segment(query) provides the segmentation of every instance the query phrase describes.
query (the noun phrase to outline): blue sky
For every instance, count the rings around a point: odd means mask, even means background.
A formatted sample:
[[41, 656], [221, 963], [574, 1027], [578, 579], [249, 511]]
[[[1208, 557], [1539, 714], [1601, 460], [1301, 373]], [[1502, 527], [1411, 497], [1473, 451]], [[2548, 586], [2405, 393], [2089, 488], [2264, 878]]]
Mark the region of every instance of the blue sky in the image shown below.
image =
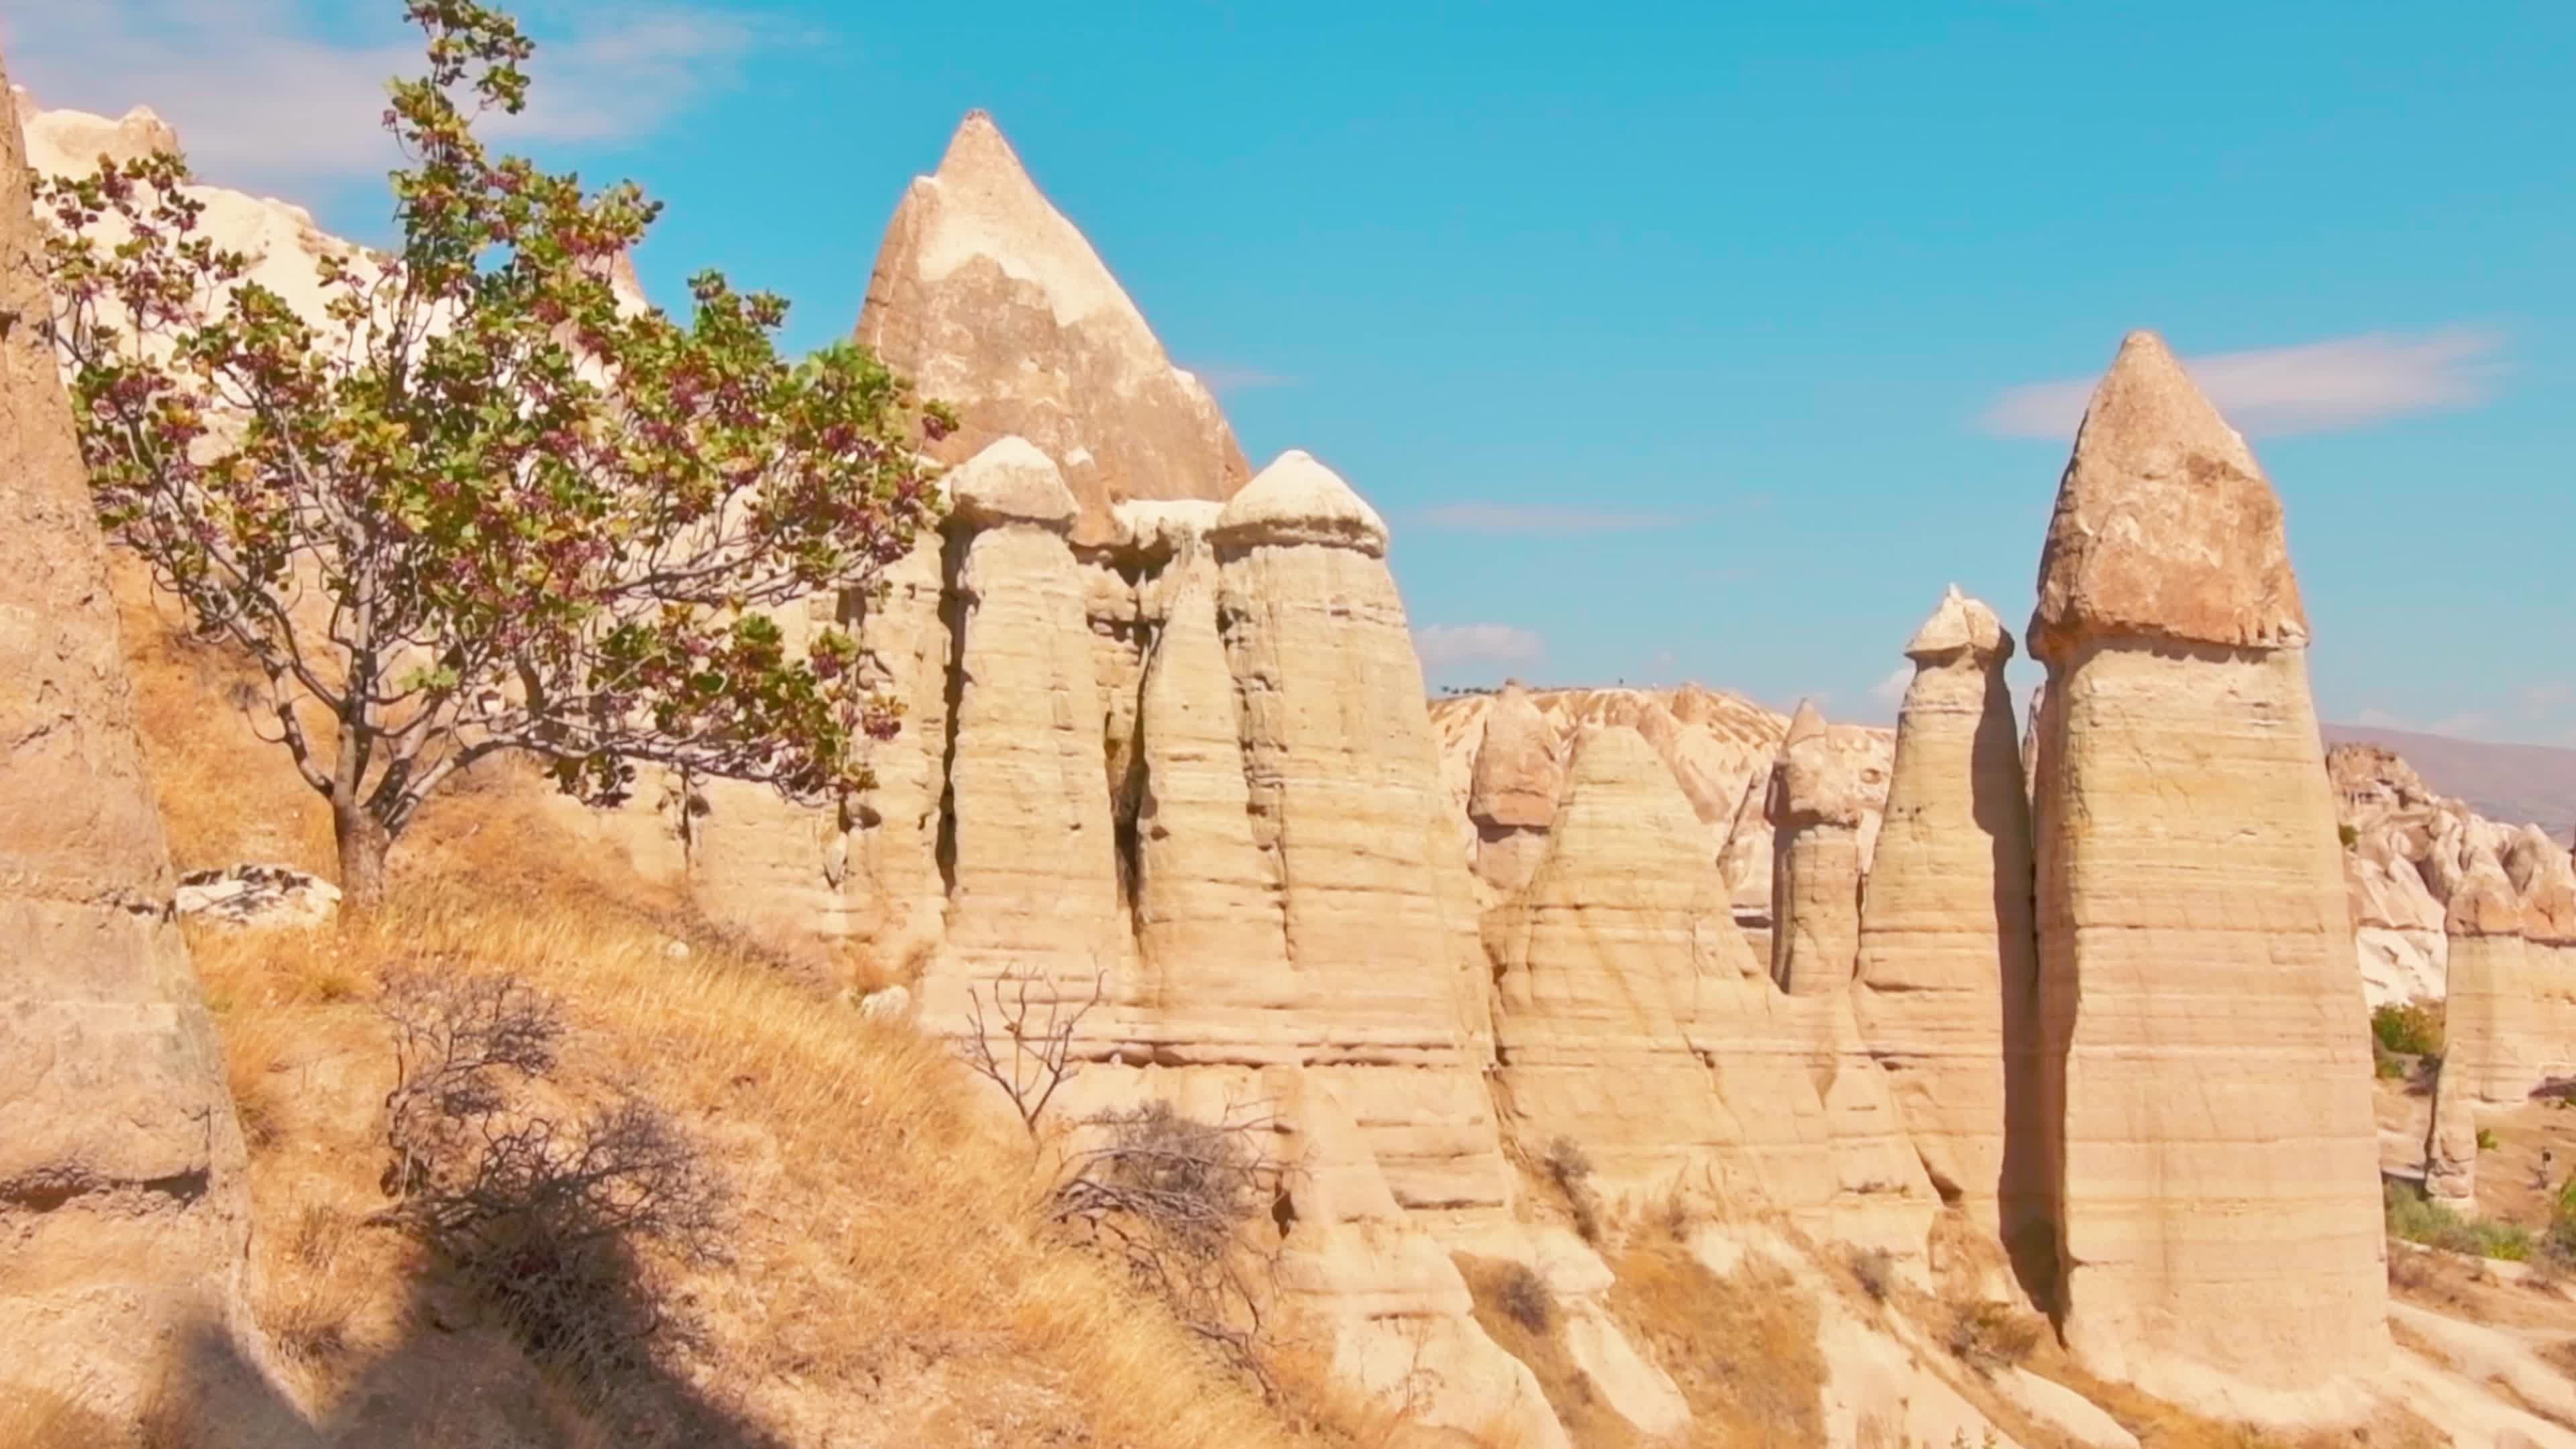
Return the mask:
[[[2327, 717], [2506, 739], [2576, 744], [2576, 4], [2052, 4], [1626, 7], [1624, 19], [1564, 6], [838, 5], [821, 0], [545, 1], [519, 7], [550, 47], [523, 146], [598, 179], [633, 175], [671, 207], [639, 265], [659, 298], [704, 264], [795, 299], [794, 341], [811, 346], [851, 325], [892, 203], [969, 106], [990, 108], [1049, 194], [1082, 226], [1181, 361], [1215, 380], [1254, 461], [1302, 445], [1344, 472], [1394, 524], [1399, 577], [1437, 681], [1708, 682], [1781, 704], [1815, 693], [1838, 718], [1888, 719], [1899, 645], [1951, 580], [2021, 619], [2080, 388], [2132, 326], [2163, 330], [2249, 434], [2287, 501]], [[208, 178], [306, 200], [335, 231], [383, 235], [382, 153], [370, 128], [382, 76], [410, 65], [392, 0], [0, 0], [11, 69], [46, 102], [113, 112], [148, 102], [177, 123]]]

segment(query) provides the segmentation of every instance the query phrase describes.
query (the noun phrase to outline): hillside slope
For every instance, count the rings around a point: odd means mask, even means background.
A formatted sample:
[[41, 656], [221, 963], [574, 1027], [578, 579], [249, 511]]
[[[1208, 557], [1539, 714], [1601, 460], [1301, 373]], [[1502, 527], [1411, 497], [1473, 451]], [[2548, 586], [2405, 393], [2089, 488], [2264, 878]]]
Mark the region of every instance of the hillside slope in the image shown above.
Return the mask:
[[2436, 791], [2458, 798], [2487, 819], [2513, 824], [2535, 823], [2563, 840], [2576, 830], [2576, 748], [2480, 742], [2412, 732], [2326, 723], [2322, 728], [2328, 743], [2372, 743], [2400, 753]]

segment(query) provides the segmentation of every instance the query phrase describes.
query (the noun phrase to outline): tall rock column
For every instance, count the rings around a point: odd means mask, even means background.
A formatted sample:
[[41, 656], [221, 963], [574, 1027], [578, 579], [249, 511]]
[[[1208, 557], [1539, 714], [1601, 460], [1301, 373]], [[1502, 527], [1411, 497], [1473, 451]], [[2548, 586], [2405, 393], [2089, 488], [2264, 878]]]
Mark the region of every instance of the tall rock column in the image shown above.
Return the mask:
[[2014, 643], [1992, 610], [1953, 587], [1906, 647], [1917, 668], [1900, 710], [1891, 783], [1861, 913], [1857, 1008], [1863, 1035], [1888, 1070], [1902, 1117], [1935, 1187], [1979, 1225], [2009, 1241], [2046, 1216], [2047, 1182], [2036, 1153], [2044, 1137], [2035, 1095], [2036, 959], [2027, 796], [2015, 715], [2003, 670]]
[[0, 316], [15, 323], [0, 327], [0, 1386], [16, 1381], [70, 1394], [108, 1417], [130, 1416], [169, 1370], [185, 1373], [196, 1333], [227, 1334], [238, 1301], [249, 1233], [244, 1151], [213, 1029], [171, 910], [174, 879], [138, 740], [100, 537], [53, 355], [36, 324], [50, 306], [19, 126], [0, 124]]
[[1549, 827], [1554, 816], [1560, 774], [1553, 753], [1553, 731], [1518, 680], [1508, 681], [1493, 702], [1475, 758], [1467, 812], [1477, 831], [1475, 871], [1488, 884], [1502, 891], [1516, 890], [1528, 881], [1546, 848]]
[[1859, 948], [1859, 894], [1863, 870], [1858, 832], [1866, 805], [1856, 788], [1857, 780], [1831, 747], [1825, 722], [1811, 701], [1801, 701], [1778, 751], [1763, 808], [1774, 833], [1772, 971], [1782, 988], [1795, 997], [1841, 996], [1852, 984]]
[[1094, 663], [1080, 576], [1065, 538], [1077, 509], [1053, 462], [1024, 440], [1004, 437], [949, 475], [951, 552], [958, 555], [948, 598], [956, 638], [944, 832], [938, 848], [949, 879], [946, 943], [924, 1006], [936, 1019], [954, 1020], [974, 986], [1006, 976], [1041, 983], [1032, 992], [1078, 1002], [1126, 994], [1129, 934], [1120, 898]]
[[2133, 333], [2094, 393], [2062, 481], [2043, 558], [2030, 647], [2049, 669], [2035, 817], [2045, 1091], [2054, 1108], [2061, 1335], [2085, 1367], [2206, 1411], [2282, 1422], [2319, 1422], [2357, 1413], [2386, 1347], [2384, 1257], [2367, 1041], [2333, 807], [2304, 661], [2309, 631], [2288, 556], [2280, 504], [2251, 454], [2155, 336]]
[[[1274, 461], [1228, 503], [1210, 534], [1219, 566], [1218, 612], [1237, 698], [1254, 843], [1278, 862], [1290, 963], [1319, 1028], [1309, 1063], [1340, 1091], [1383, 1166], [1392, 1192], [1407, 1206], [1488, 1210], [1506, 1198], [1496, 1132], [1475, 1052], [1489, 993], [1464, 900], [1464, 869], [1447, 822], [1418, 659], [1385, 555], [1388, 534], [1379, 518], [1339, 477], [1304, 453], [1292, 451]], [[1399, 1074], [1373, 1070], [1386, 1065], [1423, 1068]]]
[[2451, 893], [2446, 914], [2448, 961], [2444, 1007], [2445, 1045], [2439, 1090], [2446, 1102], [2517, 1106], [2541, 1080], [2526, 964], [2528, 915], [2493, 852], [2472, 848], [2465, 856], [2465, 868]]

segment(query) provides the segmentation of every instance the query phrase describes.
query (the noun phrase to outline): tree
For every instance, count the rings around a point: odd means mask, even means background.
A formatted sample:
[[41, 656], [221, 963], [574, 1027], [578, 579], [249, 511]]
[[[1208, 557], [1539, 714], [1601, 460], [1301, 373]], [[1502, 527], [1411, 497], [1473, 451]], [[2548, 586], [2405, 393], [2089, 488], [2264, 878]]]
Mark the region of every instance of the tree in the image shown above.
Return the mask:
[[867, 587], [935, 516], [940, 499], [920, 450], [956, 424], [855, 343], [836, 344], [792, 364], [776, 350], [786, 302], [698, 274], [688, 321], [620, 304], [609, 276], [660, 211], [630, 182], [599, 189], [484, 150], [475, 121], [524, 108], [531, 44], [506, 14], [474, 0], [405, 0], [426, 41], [427, 75], [393, 83], [384, 120], [406, 161], [391, 177], [399, 242], [390, 253], [334, 255], [317, 264], [325, 315], [309, 318], [251, 276], [254, 261], [203, 236], [183, 161], [161, 154], [40, 187], [57, 308], [47, 331], [64, 359], [101, 519], [183, 606], [194, 629], [244, 648], [270, 683], [256, 708], [333, 814], [344, 892], [359, 906], [381, 901], [387, 850], [454, 772], [502, 751], [538, 756], [562, 789], [598, 804], [623, 798], [641, 761], [820, 797], [868, 783], [858, 740], [894, 733], [894, 704], [868, 692], [847, 634], [823, 629], [799, 656], [764, 611], [821, 591]]

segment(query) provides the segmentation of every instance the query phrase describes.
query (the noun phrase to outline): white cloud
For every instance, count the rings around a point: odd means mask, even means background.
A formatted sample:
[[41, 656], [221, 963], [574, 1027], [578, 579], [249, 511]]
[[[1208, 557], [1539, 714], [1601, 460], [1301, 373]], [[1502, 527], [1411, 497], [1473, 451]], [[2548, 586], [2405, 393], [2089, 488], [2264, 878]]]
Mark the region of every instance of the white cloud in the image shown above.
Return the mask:
[[[2490, 331], [2454, 328], [2413, 336], [2378, 333], [2184, 359], [2184, 366], [2234, 426], [2249, 434], [2282, 435], [2354, 427], [2422, 411], [2482, 403], [2503, 368], [2502, 337]], [[2022, 384], [2005, 390], [1979, 420], [1988, 432], [2007, 437], [2070, 438], [2096, 383], [2091, 377]]]
[[[400, 160], [380, 125], [388, 78], [419, 73], [423, 63], [418, 32], [399, 22], [395, 6], [368, 6], [364, 23], [323, 23], [315, 6], [282, 0], [0, 0], [0, 33], [15, 79], [45, 105], [120, 114], [134, 105], [148, 105], [176, 127], [198, 174], [218, 184], [286, 187], [380, 176]], [[489, 124], [489, 136], [519, 144], [607, 142], [650, 134], [733, 74], [740, 59], [768, 36], [765, 26], [744, 17], [682, 3], [621, 4], [613, 0], [560, 0], [534, 7], [527, 28], [538, 42], [528, 111]]]
[[2555, 713], [2576, 698], [2576, 684], [2552, 681], [2528, 687], [2522, 692], [2521, 701], [2526, 715], [2537, 716]]
[[2461, 739], [2485, 739], [2494, 731], [2494, 719], [2484, 712], [2471, 710], [2458, 713], [2423, 726], [2423, 733]]
[[2365, 728], [2403, 730], [2407, 728], [2406, 722], [2392, 712], [2376, 707], [2361, 709], [2354, 717], [2354, 724]]
[[1533, 631], [1493, 622], [1457, 625], [1437, 624], [1418, 626], [1412, 631], [1416, 650], [1426, 671], [1435, 673], [1470, 664], [1525, 664], [1537, 661], [1544, 653], [1544, 639]]
[[1912, 682], [1916, 671], [1911, 664], [1897, 667], [1870, 689], [1870, 696], [1886, 706], [1894, 707], [1901, 704]]
[[1674, 514], [1583, 509], [1547, 504], [1523, 504], [1474, 500], [1428, 507], [1418, 514], [1420, 521], [1433, 528], [1482, 533], [1523, 534], [1556, 534], [1636, 531], [1667, 526], [1678, 520]]

